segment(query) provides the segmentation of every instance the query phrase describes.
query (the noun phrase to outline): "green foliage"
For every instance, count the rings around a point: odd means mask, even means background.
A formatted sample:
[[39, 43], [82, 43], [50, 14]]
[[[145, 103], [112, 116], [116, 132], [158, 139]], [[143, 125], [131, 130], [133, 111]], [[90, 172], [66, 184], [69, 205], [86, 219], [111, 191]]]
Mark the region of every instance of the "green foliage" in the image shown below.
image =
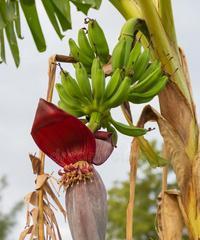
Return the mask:
[[[157, 197], [161, 190], [161, 183], [162, 179], [161, 172], [158, 172], [158, 170], [152, 169], [147, 161], [145, 156], [141, 153], [139, 158], [138, 165], [138, 169], [136, 185], [135, 197], [134, 220], [133, 232], [134, 240], [154, 240], [158, 239], [156, 232], [155, 218], [157, 209], [156, 208], [156, 201]], [[121, 182], [115, 182], [114, 186], [108, 191], [108, 217], [107, 240], [124, 240], [126, 232], [126, 212], [127, 206], [129, 199], [129, 180]], [[159, 155], [161, 153], [156, 145], [156, 141], [152, 141], [151, 144], [153, 150]], [[177, 188], [177, 183], [173, 180], [168, 184], [168, 188]], [[169, 172], [170, 178], [173, 179], [172, 175], [172, 170], [170, 167]], [[185, 232], [182, 239], [188, 239]]]
[[[155, 228], [156, 199], [161, 189], [161, 174], [159, 173], [155, 174], [155, 170], [152, 170], [149, 165], [145, 160], [144, 154], [143, 156], [141, 153], [139, 161], [138, 176], [136, 186], [135, 204], [134, 215], [134, 225], [133, 229], [134, 235], [134, 240], [142, 240], [157, 239]], [[114, 186], [110, 189], [108, 193], [109, 197], [108, 202], [108, 221], [107, 240], [116, 239], [121, 240], [125, 239], [126, 227], [126, 210], [128, 202], [129, 196], [129, 180], [121, 182], [116, 182]], [[155, 142], [153, 142], [152, 145], [155, 151], [158, 152], [156, 148]]]
[[[41, 52], [46, 50], [46, 44], [45, 40], [41, 26], [38, 12], [37, 7], [37, 1], [33, 0], [0, 0], [0, 62], [6, 62], [5, 45], [5, 33], [14, 59], [16, 66], [19, 66], [20, 60], [18, 44], [17, 38], [23, 39], [21, 31], [20, 12], [21, 14], [20, 7], [23, 12], [37, 48]], [[90, 8], [94, 8], [98, 9], [101, 4], [101, 0], [59, 0], [61, 1], [53, 0], [41, 0], [42, 3], [48, 17], [53, 27], [60, 39], [64, 38], [63, 32], [71, 28], [71, 21], [70, 2], [74, 4], [77, 8], [77, 10], [82, 11], [85, 15]]]
[[[12, 229], [16, 223], [16, 218], [17, 214], [21, 209], [23, 205], [23, 203], [22, 202], [18, 202], [9, 212], [5, 213], [4, 213], [0, 210], [0, 239], [2, 240], [6, 240], [6, 238], [9, 234]], [[0, 178], [0, 193], [2, 194], [2, 190], [7, 186], [7, 182], [5, 177], [1, 177], [3, 178]], [[1, 205], [2, 200], [2, 196], [1, 194], [0, 196], [0, 207]]]
[[[160, 190], [161, 174], [154, 174], [147, 163], [140, 167], [140, 173], [144, 175], [143, 177], [137, 180], [136, 191], [135, 203], [134, 216], [134, 225], [133, 229], [134, 233], [134, 240], [146, 240], [151, 238], [156, 239], [155, 222], [155, 214], [156, 210], [155, 206], [156, 202], [156, 198]], [[126, 210], [128, 202], [129, 196], [129, 181], [125, 181], [120, 183], [116, 183], [113, 188], [109, 191], [108, 210], [109, 208], [108, 223], [108, 234], [107, 239], [125, 239], [126, 225]]]

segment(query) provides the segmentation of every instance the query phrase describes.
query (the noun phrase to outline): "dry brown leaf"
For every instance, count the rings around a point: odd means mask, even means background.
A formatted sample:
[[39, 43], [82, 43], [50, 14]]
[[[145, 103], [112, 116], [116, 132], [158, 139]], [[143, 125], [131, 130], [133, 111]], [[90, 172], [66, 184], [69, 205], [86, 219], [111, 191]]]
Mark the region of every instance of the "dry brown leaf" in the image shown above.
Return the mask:
[[48, 183], [47, 181], [44, 186], [44, 190], [49, 194], [52, 199], [56, 204], [63, 215], [65, 219], [66, 217], [66, 212], [63, 207], [59, 200], [58, 199]]
[[32, 232], [33, 226], [32, 224], [31, 226], [22, 231], [20, 235], [19, 240], [24, 240], [26, 237], [28, 235]]
[[32, 204], [34, 206], [38, 206], [38, 192], [37, 191], [33, 191], [35, 192], [28, 193], [24, 198], [25, 203], [28, 204]]
[[39, 174], [41, 162], [41, 160], [37, 157], [31, 154], [29, 154], [29, 157], [31, 161], [32, 165], [33, 173], [35, 174]]
[[184, 223], [182, 215], [177, 198], [180, 193], [176, 190], [172, 190], [174, 191], [166, 191], [160, 194], [158, 198], [158, 202], [157, 219], [157, 230], [160, 240], [181, 240], [182, 238], [182, 233], [184, 225]]
[[37, 176], [35, 189], [38, 190], [42, 188], [46, 182], [48, 180], [49, 176], [48, 174], [42, 174]]
[[181, 190], [181, 192], [186, 192], [188, 184], [187, 184], [190, 179], [191, 175], [191, 164], [188, 156], [186, 152], [185, 151], [185, 147], [184, 143], [179, 135], [170, 123], [161, 115], [154, 109], [149, 105], [143, 109], [140, 120], [142, 122], [152, 121], [156, 121], [157, 122], [159, 126], [160, 132], [164, 140], [165, 145], [165, 149], [168, 154], [168, 157], [171, 162], [171, 163], [176, 174], [178, 184]]
[[197, 121], [195, 115], [195, 114], [186, 99], [174, 82], [169, 81], [163, 91], [159, 94], [159, 98], [161, 111], [162, 116], [167, 120], [170, 125], [174, 128], [181, 139], [183, 143], [191, 158], [195, 156], [197, 150], [198, 130], [197, 125]]
[[61, 240], [61, 236], [58, 224], [57, 225], [57, 221], [54, 213], [52, 209], [44, 202], [44, 211], [46, 219], [46, 222], [50, 222], [48, 221], [49, 219], [51, 223], [51, 227], [53, 231], [54, 232], [55, 232], [53, 224], [54, 225], [55, 225], [59, 239], [60, 240]]

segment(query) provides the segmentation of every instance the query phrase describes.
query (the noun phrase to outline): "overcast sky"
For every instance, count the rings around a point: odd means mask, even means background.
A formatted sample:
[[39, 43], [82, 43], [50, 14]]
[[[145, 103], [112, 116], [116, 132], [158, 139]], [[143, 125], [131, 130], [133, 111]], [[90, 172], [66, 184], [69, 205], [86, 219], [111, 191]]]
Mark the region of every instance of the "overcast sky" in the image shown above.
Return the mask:
[[[25, 39], [19, 42], [21, 57], [21, 63], [20, 68], [16, 69], [7, 46], [7, 65], [4, 64], [0, 65], [0, 137], [0, 149], [1, 157], [0, 176], [6, 175], [10, 186], [5, 190], [4, 194], [3, 209], [8, 209], [12, 207], [15, 202], [21, 200], [25, 194], [34, 190], [34, 177], [32, 173], [31, 165], [28, 157], [28, 153], [34, 153], [38, 150], [30, 135], [30, 131], [39, 97], [46, 97], [47, 81], [48, 58], [55, 53], [62, 54], [68, 54], [69, 52], [67, 41], [70, 36], [76, 39], [78, 29], [82, 27], [84, 18], [83, 14], [79, 13], [72, 7], [73, 30], [68, 31], [64, 39], [60, 41], [51, 27], [42, 7], [38, 4], [40, 16], [47, 43], [47, 51], [43, 54], [38, 53], [33, 43], [32, 38], [25, 23], [22, 28]], [[191, 1], [187, 0], [174, 0], [174, 12], [179, 43], [184, 49], [188, 58], [189, 65], [192, 79], [193, 92], [198, 114], [200, 109], [199, 78], [199, 62], [198, 55], [200, 55], [200, 29], [199, 25], [200, 19], [200, 2], [195, 0]], [[108, 162], [97, 168], [101, 175], [107, 188], [111, 187], [114, 181], [126, 179], [129, 167], [128, 158], [131, 138], [119, 136], [118, 148], [117, 148]], [[88, 15], [93, 18], [96, 18], [103, 27], [111, 49], [113, 48], [124, 20], [112, 6], [109, 2], [104, 0], [100, 11], [91, 10]], [[19, 234], [20, 229], [24, 228], [25, 220], [25, 211], [20, 216], [19, 223], [8, 240], [16, 240]], [[57, 171], [58, 167], [47, 158], [46, 165], [46, 172]], [[152, 139], [158, 138], [160, 143], [161, 141], [157, 131], [152, 131], [147, 138]], [[141, 110], [141, 106], [133, 107], [134, 117], [136, 119]], [[69, 230], [66, 234], [66, 225], [61, 225], [64, 230], [63, 236], [69, 236]], [[119, 111], [115, 111], [114, 116], [119, 119], [121, 118]], [[151, 103], [157, 107], [156, 99]], [[63, 68], [69, 67], [64, 64]], [[64, 239], [71, 239], [65, 237]]]

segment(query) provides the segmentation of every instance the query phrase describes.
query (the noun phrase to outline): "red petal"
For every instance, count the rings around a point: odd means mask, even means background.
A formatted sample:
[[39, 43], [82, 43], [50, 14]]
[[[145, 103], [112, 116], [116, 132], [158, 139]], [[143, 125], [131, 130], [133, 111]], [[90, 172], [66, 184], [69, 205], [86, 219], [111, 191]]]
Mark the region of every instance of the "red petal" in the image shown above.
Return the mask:
[[112, 138], [111, 140], [112, 133], [99, 131], [95, 133], [96, 141], [96, 151], [95, 156], [93, 160], [93, 164], [97, 165], [101, 165], [102, 164], [108, 159], [112, 152], [114, 148], [113, 144], [112, 143]]
[[31, 133], [32, 136], [39, 148], [53, 160], [58, 164], [63, 167], [68, 164], [83, 160], [91, 162], [95, 154], [95, 139], [92, 133], [82, 122], [58, 108], [53, 104], [46, 101], [42, 99], [40, 99], [34, 121]]

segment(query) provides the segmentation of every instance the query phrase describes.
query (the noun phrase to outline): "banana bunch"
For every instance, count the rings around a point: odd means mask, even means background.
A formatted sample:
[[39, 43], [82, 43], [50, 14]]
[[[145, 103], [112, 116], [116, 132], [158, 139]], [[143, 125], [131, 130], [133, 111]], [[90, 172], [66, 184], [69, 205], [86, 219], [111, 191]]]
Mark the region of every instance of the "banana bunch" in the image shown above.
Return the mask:
[[[86, 69], [88, 73], [90, 73], [92, 64], [95, 57], [98, 57], [103, 64], [108, 62], [110, 57], [109, 54], [109, 48], [104, 33], [102, 29], [96, 20], [92, 19], [88, 19], [87, 23], [89, 28], [85, 29], [80, 29], [78, 33], [78, 44], [71, 38], [69, 39], [70, 55], [73, 56], [76, 61], [82, 63]], [[88, 33], [88, 37], [86, 33], [86, 31]]]
[[149, 49], [143, 49], [140, 41], [134, 42], [134, 36], [137, 31], [137, 20], [131, 19], [125, 23], [122, 29], [119, 40], [113, 51], [112, 56], [112, 70], [123, 69], [125, 73], [125, 76], [131, 79], [131, 85], [128, 92], [126, 100], [135, 103], [144, 103], [149, 101], [161, 91], [165, 86], [167, 82], [167, 77], [162, 74], [161, 64], [157, 61], [151, 61], [150, 57], [150, 53]]
[[75, 79], [67, 72], [61, 71], [61, 83], [57, 83], [56, 88], [60, 99], [58, 103], [58, 106], [65, 111], [74, 116], [79, 118], [85, 116], [88, 120], [95, 111], [101, 114], [101, 126], [105, 128], [112, 133], [113, 143], [117, 143], [117, 131], [129, 136], [139, 136], [145, 134], [146, 130], [141, 128], [131, 127], [123, 124], [114, 120], [111, 116], [110, 110], [115, 107], [120, 106], [123, 102], [127, 100], [127, 94], [130, 90], [131, 83], [132, 81], [130, 77], [126, 76], [124, 70], [116, 69], [106, 85], [106, 80], [104, 72], [102, 68], [101, 60], [98, 58], [94, 58], [91, 69], [91, 75], [89, 76], [86, 69], [83, 64], [79, 62], [75, 64], [74, 63], [76, 79]]

